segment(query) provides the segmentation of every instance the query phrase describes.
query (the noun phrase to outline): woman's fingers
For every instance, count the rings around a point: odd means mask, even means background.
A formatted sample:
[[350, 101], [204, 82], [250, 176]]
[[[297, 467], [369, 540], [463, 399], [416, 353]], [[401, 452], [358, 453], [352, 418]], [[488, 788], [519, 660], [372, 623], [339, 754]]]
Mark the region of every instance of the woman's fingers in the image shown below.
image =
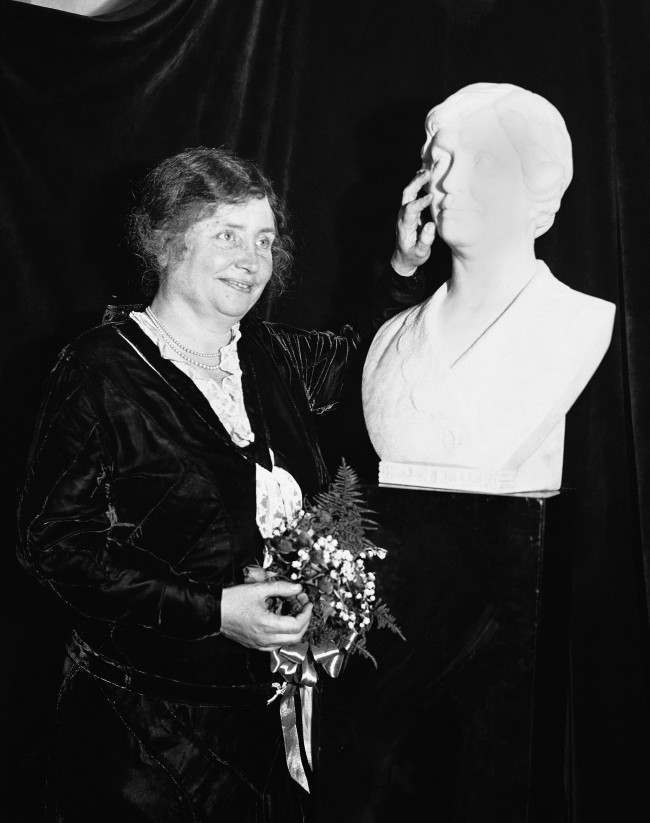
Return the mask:
[[416, 199], [421, 188], [430, 180], [431, 172], [427, 169], [421, 169], [403, 190], [402, 197], [402, 205], [405, 205]]
[[282, 580], [270, 581], [258, 585], [258, 593], [262, 599], [275, 596], [280, 597], [294, 597], [298, 595], [302, 592], [302, 587], [300, 584]]
[[300, 612], [295, 615], [280, 615], [268, 610], [267, 605], [268, 598], [279, 597], [298, 597], [303, 591], [300, 584], [283, 581], [271, 581], [262, 583], [251, 583], [225, 588], [222, 593], [221, 612], [222, 619], [221, 630], [224, 635], [248, 647], [263, 650], [299, 642], [308, 627], [314, 605], [310, 602], [304, 603]]
[[425, 208], [429, 206], [433, 198], [432, 194], [428, 193], [404, 205], [400, 211], [398, 221], [398, 227], [400, 223], [408, 231], [415, 231], [420, 223], [420, 219], [421, 213]]
[[[265, 632], [263, 637], [260, 637], [258, 648], [263, 651], [269, 651], [273, 649], [301, 642], [303, 636], [308, 627], [311, 616], [311, 603], [307, 609], [296, 618], [281, 617], [282, 624], [274, 627], [277, 631], [271, 631]], [[293, 621], [293, 626], [286, 625], [287, 621]]]
[[429, 192], [425, 194], [418, 196], [423, 187], [430, 181], [432, 172], [428, 168], [419, 172], [403, 190], [402, 205], [398, 214], [396, 230], [396, 245], [391, 260], [391, 264], [395, 272], [403, 276], [411, 276], [428, 259], [435, 236], [435, 224], [429, 220], [422, 228], [422, 212], [430, 206], [433, 200], [433, 193]]
[[278, 615], [268, 611], [268, 619], [264, 621], [264, 625], [265, 631], [279, 633], [283, 632], [294, 633], [304, 631], [307, 627], [309, 623], [313, 609], [313, 604], [309, 603], [305, 605], [300, 613], [296, 615]]
[[422, 228], [416, 246], [416, 251], [421, 257], [425, 255], [428, 259], [432, 244], [435, 238], [436, 230], [435, 224], [431, 221], [428, 221]]

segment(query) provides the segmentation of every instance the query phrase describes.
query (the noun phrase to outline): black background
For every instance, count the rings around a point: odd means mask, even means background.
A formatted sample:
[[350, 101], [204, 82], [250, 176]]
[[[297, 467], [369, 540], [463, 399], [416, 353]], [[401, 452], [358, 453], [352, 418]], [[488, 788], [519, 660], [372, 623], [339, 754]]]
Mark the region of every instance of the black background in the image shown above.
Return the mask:
[[[569, 785], [575, 820], [624, 819], [643, 797], [648, 725], [649, 441], [650, 273], [650, 156], [647, 100], [650, 5], [642, 0], [548, 0], [399, 0], [330, 0], [144, 0], [120, 16], [91, 19], [13, 2], [1, 8], [0, 238], [3, 268], [2, 458], [8, 479], [3, 492], [2, 643], [7, 673], [5, 744], [13, 762], [12, 786], [28, 806], [42, 751], [42, 734], [58, 672], [62, 623], [52, 601], [23, 575], [14, 562], [15, 496], [42, 381], [60, 344], [99, 320], [105, 303], [130, 300], [137, 292], [138, 274], [124, 237], [134, 181], [156, 161], [187, 146], [224, 144], [260, 161], [289, 201], [297, 242], [296, 277], [288, 295], [264, 309], [270, 317], [309, 327], [336, 328], [357, 315], [373, 289], [376, 272], [389, 255], [401, 189], [418, 168], [424, 116], [430, 107], [467, 82], [513, 82], [548, 97], [563, 114], [574, 143], [575, 175], [553, 229], [538, 242], [538, 255], [570, 286], [617, 303], [617, 319], [611, 348], [592, 382], [568, 417], [565, 484], [577, 490], [572, 568], [571, 677]], [[359, 443], [358, 410], [333, 416], [337, 442], [324, 431], [332, 455], [341, 448], [368, 471], [372, 462]], [[441, 243], [426, 268], [431, 289], [447, 276], [448, 257]]]

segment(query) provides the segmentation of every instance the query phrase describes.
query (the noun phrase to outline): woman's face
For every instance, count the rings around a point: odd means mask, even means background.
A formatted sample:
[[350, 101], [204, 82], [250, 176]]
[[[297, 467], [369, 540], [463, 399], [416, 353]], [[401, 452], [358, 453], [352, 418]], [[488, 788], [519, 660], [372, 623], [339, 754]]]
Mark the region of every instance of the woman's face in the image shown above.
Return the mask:
[[198, 221], [189, 228], [185, 237], [185, 252], [181, 260], [170, 265], [166, 273], [164, 289], [169, 295], [188, 303], [199, 316], [221, 321], [230, 326], [243, 318], [259, 299], [272, 274], [272, 247], [276, 234], [274, 217], [267, 198], [252, 198], [242, 203], [222, 205], [210, 216]]

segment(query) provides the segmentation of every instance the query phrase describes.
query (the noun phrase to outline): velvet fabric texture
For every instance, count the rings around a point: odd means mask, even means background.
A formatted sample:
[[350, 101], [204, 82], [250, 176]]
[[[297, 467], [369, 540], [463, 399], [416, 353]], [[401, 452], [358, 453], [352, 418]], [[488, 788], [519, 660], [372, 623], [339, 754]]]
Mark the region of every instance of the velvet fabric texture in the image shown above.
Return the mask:
[[52, 736], [46, 800], [47, 821], [114, 823], [117, 819], [128, 823], [231, 821], [246, 823], [279, 823], [308, 820], [311, 798], [288, 778], [277, 712], [267, 705], [261, 693], [249, 688], [246, 703], [238, 693], [233, 701], [233, 689], [221, 689], [220, 696], [191, 702], [186, 698], [171, 700], [118, 687], [100, 677], [88, 675], [76, 661], [68, 660], [64, 681], [59, 692], [56, 725]]
[[[221, 588], [244, 583], [244, 567], [262, 562], [262, 540], [256, 524], [256, 463], [270, 470], [270, 448], [277, 464], [291, 472], [307, 497], [323, 489], [329, 479], [314, 421], [338, 401], [347, 369], [359, 345], [359, 335], [348, 325], [341, 334], [301, 330], [261, 321], [252, 314], [241, 320], [238, 348], [244, 400], [255, 441], [246, 447], [237, 447], [195, 383], [172, 363], [128, 315], [129, 307], [108, 307], [105, 324], [87, 331], [63, 350], [51, 374], [32, 445], [19, 516], [20, 561], [72, 611], [73, 632], [59, 698], [50, 779], [49, 813], [67, 821], [91, 819], [160, 820], [302, 821], [308, 799], [290, 780], [283, 761], [279, 717], [265, 702], [274, 694], [269, 656], [228, 639], [220, 633]], [[395, 275], [386, 275], [385, 311], [400, 303], [411, 284]]]
[[255, 654], [219, 635], [221, 586], [244, 582], [243, 567], [261, 561], [261, 541], [255, 519], [255, 463], [271, 469], [269, 447], [273, 448], [278, 465], [289, 468], [306, 496], [322, 488], [328, 477], [311, 420], [311, 414], [335, 402], [353, 341], [327, 333], [284, 333], [269, 325], [243, 321], [239, 351], [245, 402], [256, 441], [245, 449], [235, 445], [195, 384], [160, 353], [155, 345], [129, 317], [91, 330], [65, 349], [53, 372], [36, 435], [21, 511], [23, 542], [21, 560], [80, 614], [80, 632], [93, 648], [136, 669], [181, 681], [242, 685], [259, 680], [254, 659], [268, 669], [267, 655]]
[[[339, 328], [374, 293], [376, 261], [389, 259], [401, 189], [418, 167], [425, 112], [459, 87], [474, 81], [514, 82], [548, 97], [564, 115], [574, 144], [575, 175], [553, 229], [539, 241], [539, 255], [568, 286], [617, 302], [617, 322], [610, 352], [568, 419], [564, 483], [576, 490], [572, 526], [577, 536], [571, 551], [571, 709], [567, 724], [567, 792], [576, 821], [589, 823], [601, 816], [632, 818], [646, 805], [644, 752], [649, 737], [648, 610], [649, 570], [650, 384], [647, 379], [650, 326], [648, 171], [648, 41], [650, 6], [642, 0], [405, 0], [397, 5], [374, 0], [142, 0], [115, 17], [88, 19], [10, 0], [0, 5], [0, 74], [1, 116], [0, 243], [4, 272], [2, 454], [9, 484], [19, 485], [45, 378], [64, 342], [97, 322], [107, 302], [135, 302], [139, 274], [123, 238], [135, 179], [161, 159], [190, 145], [226, 145], [260, 162], [289, 201], [297, 240], [296, 287], [280, 302], [265, 305], [268, 318], [309, 328]], [[9, 549], [5, 552], [2, 636], [7, 660], [11, 784], [29, 820], [51, 702], [60, 674], [60, 650], [69, 630], [67, 613], [48, 592], [28, 580]], [[341, 452], [372, 481], [377, 468], [358, 413], [358, 385], [351, 375], [349, 405], [318, 419], [326, 459], [335, 467]], [[448, 276], [445, 248], [438, 247], [423, 272], [427, 295]], [[8, 534], [15, 519], [15, 494], [2, 497]]]
[[270, 467], [270, 446], [277, 462], [292, 473], [306, 496], [322, 489], [328, 477], [311, 419], [338, 399], [345, 368], [357, 340], [320, 332], [302, 333], [244, 319], [238, 348], [245, 402], [256, 441], [246, 448], [236, 447], [194, 382], [167, 360], [131, 318], [113, 310], [111, 321], [84, 334], [62, 352], [51, 378], [35, 436], [21, 507], [22, 563], [74, 610], [74, 631], [65, 680], [58, 700], [55, 771], [50, 780], [63, 821], [95, 819], [98, 805], [107, 820], [298, 820], [292, 806], [278, 808], [270, 778], [281, 744], [279, 717], [265, 705], [273, 693], [268, 654], [249, 649], [219, 634], [221, 587], [244, 582], [243, 567], [261, 561], [261, 541], [255, 519], [255, 463]]

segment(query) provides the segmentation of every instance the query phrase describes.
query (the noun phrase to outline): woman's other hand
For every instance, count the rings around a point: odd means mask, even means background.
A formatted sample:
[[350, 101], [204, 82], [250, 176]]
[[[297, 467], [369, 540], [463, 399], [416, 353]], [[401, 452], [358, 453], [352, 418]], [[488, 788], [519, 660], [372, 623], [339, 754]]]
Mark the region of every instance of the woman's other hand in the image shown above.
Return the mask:
[[431, 171], [423, 168], [403, 190], [402, 201], [402, 206], [398, 214], [396, 229], [396, 246], [391, 259], [391, 265], [395, 272], [402, 276], [410, 276], [429, 258], [433, 241], [435, 237], [435, 225], [431, 220], [422, 225], [422, 212], [431, 205], [433, 195], [429, 193], [422, 196], [418, 196], [423, 187], [430, 181]]
[[302, 589], [301, 585], [283, 581], [268, 581], [270, 582], [251, 583], [224, 588], [222, 592], [221, 609], [221, 634], [247, 647], [262, 651], [270, 651], [284, 645], [288, 645], [300, 642], [309, 624], [312, 611], [312, 603], [307, 601], [299, 614], [292, 616], [276, 614], [268, 609], [267, 600], [274, 597], [295, 597], [301, 595]]

